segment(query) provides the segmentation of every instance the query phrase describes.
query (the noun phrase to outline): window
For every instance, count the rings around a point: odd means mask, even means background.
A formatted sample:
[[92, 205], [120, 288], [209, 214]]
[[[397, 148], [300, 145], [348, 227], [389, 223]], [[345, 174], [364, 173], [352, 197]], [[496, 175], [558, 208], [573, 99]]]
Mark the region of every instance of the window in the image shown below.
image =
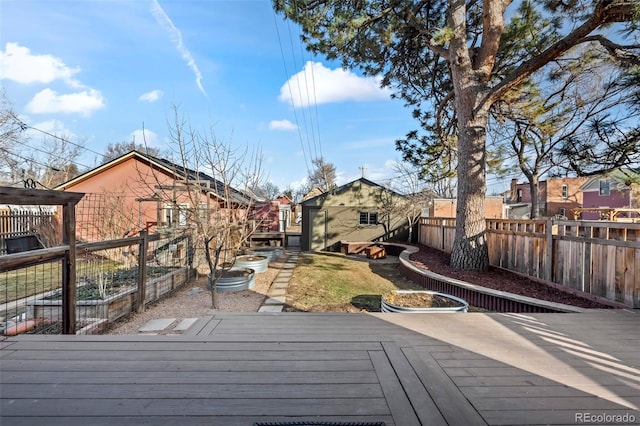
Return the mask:
[[180, 204], [166, 203], [163, 210], [164, 225], [168, 227], [186, 226], [187, 222], [188, 210], [188, 204]]
[[168, 203], [164, 205], [163, 212], [163, 222], [165, 226], [170, 227], [173, 225], [174, 212], [173, 209], [174, 205], [170, 203]]
[[610, 195], [610, 182], [606, 180], [600, 180], [599, 182], [600, 186], [599, 191], [599, 195], [604, 196]]
[[179, 204], [177, 205], [178, 209], [178, 214], [177, 221], [179, 226], [186, 226], [187, 224], [187, 220], [189, 213], [189, 205], [187, 204]]
[[360, 212], [360, 216], [359, 223], [362, 225], [375, 225], [378, 223], [377, 218], [377, 212]]
[[199, 219], [203, 221], [208, 221], [209, 217], [209, 210], [208, 205], [205, 201], [205, 203], [199, 203], [198, 206], [197, 214]]
[[568, 185], [564, 184], [562, 186], [562, 198], [566, 200], [568, 197]]
[[559, 211], [559, 215], [563, 217], [566, 217], [566, 209], [564, 208], [560, 208]]

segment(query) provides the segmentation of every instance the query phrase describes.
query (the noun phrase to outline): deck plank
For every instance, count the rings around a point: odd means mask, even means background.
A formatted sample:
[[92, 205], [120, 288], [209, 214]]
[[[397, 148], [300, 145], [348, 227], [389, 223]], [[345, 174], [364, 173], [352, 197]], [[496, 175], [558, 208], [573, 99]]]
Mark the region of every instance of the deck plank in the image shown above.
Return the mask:
[[349, 383], [343, 384], [326, 384], [322, 383], [304, 384], [279, 383], [261, 384], [237, 384], [193, 383], [175, 384], [157, 383], [133, 384], [120, 381], [117, 387], [112, 386], [116, 383], [101, 384], [91, 383], [79, 384], [75, 383], [71, 386], [61, 386], [57, 383], [41, 384], [35, 387], [30, 384], [13, 384], [2, 391], [2, 397], [10, 399], [88, 399], [144, 398], [163, 399], [183, 398], [188, 399], [231, 399], [286, 398], [290, 399], [299, 398], [321, 399], [326, 398], [383, 398], [381, 387], [377, 382], [372, 384]]
[[425, 387], [448, 423], [452, 425], [485, 425], [486, 423], [473, 405], [469, 402], [465, 396], [455, 385], [451, 378], [446, 375], [444, 371], [432, 357], [427, 353], [419, 355], [412, 348], [402, 348], [403, 351]]
[[401, 384], [396, 375], [386, 354], [380, 351], [372, 351], [370, 354], [372, 363], [373, 363], [385, 396], [388, 407], [396, 423], [405, 426], [418, 426], [421, 424], [408, 399], [407, 399]]
[[235, 371], [181, 371], [179, 375], [172, 372], [162, 371], [157, 371], [150, 374], [144, 371], [2, 371], [2, 383], [7, 385], [18, 384], [57, 384], [61, 385], [90, 384], [114, 384], [127, 383], [148, 384], [201, 384], [205, 383], [220, 384], [317, 384], [349, 384], [353, 383], [370, 384], [378, 384], [378, 379], [374, 371], [371, 369], [359, 371]]
[[[173, 416], [177, 415], [206, 416], [347, 416], [357, 415], [381, 416], [390, 414], [385, 398], [353, 398], [349, 399], [327, 398], [286, 398], [282, 399], [270, 398], [251, 399], [209, 398], [162, 398], [158, 399], [146, 398], [127, 399], [123, 398], [106, 400], [102, 398], [69, 399], [65, 398], [55, 399], [27, 399], [3, 400], [0, 409], [3, 416], [14, 416], [27, 413], [31, 416], [51, 416], [53, 412], [60, 416], [107, 416], [116, 414], [120, 416]], [[413, 424], [399, 423], [408, 426]]]
[[445, 419], [429, 393], [415, 373], [414, 369], [404, 355], [401, 349], [395, 343], [385, 343], [383, 346], [386, 354], [414, 410], [421, 424], [428, 424], [433, 426], [450, 424]]

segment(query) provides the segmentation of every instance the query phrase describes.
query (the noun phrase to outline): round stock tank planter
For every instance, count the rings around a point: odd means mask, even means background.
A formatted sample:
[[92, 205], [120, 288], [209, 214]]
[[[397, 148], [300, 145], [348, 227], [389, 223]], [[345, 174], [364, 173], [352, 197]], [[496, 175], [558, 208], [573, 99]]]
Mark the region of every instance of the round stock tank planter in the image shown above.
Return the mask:
[[463, 313], [468, 311], [468, 303], [464, 300], [454, 296], [442, 293], [431, 291], [396, 290], [383, 295], [381, 301], [381, 311], [393, 313], [448, 313], [459, 312]]
[[[216, 288], [216, 292], [241, 291], [255, 287], [255, 270], [248, 268], [240, 268], [236, 269], [232, 269], [216, 272], [216, 276], [220, 276], [217, 280]], [[207, 288], [211, 291], [215, 278], [211, 273], [208, 278]]]
[[259, 256], [263, 256], [267, 257], [269, 263], [273, 261], [280, 256], [284, 254], [284, 249], [280, 247], [262, 246], [264, 247], [254, 247], [249, 249], [249, 255]]
[[244, 255], [242, 256], [237, 256], [234, 262], [233, 269], [242, 269], [246, 268], [253, 269], [255, 273], [259, 273], [267, 271], [268, 267], [269, 258], [264, 255]]

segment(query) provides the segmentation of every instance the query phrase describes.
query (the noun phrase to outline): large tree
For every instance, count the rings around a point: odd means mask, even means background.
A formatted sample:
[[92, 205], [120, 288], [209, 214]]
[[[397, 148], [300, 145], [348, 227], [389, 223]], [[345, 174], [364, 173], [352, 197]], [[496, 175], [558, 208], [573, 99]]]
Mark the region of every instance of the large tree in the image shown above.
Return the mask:
[[638, 13], [638, 2], [629, 0], [566, 1], [542, 0], [537, 2], [523, 1], [521, 10], [536, 12], [534, 17], [506, 9], [512, 2], [505, 0], [412, 0], [274, 0], [275, 8], [302, 26], [303, 39], [309, 48], [332, 59], [341, 59], [344, 67], [362, 69], [366, 74], [383, 76], [382, 84], [393, 88], [396, 94], [415, 108], [415, 115], [427, 132], [426, 136], [409, 137], [401, 148], [434, 150], [443, 145], [455, 149], [457, 157], [458, 193], [456, 232], [451, 259], [453, 266], [462, 269], [486, 269], [488, 264], [484, 207], [486, 187], [485, 167], [487, 158], [486, 135], [491, 107], [531, 75], [555, 60], [581, 60], [567, 55], [576, 46], [598, 44], [623, 64], [636, 63], [640, 46], [636, 44], [624, 45], [607, 36], [618, 22], [627, 32], [627, 41], [639, 33], [634, 21]]
[[325, 192], [336, 186], [336, 172], [335, 165], [329, 162], [326, 162], [323, 157], [319, 157], [312, 160], [314, 168], [310, 173], [308, 177], [308, 182], [309, 190], [314, 187], [318, 187]]
[[21, 171], [24, 167], [21, 157], [13, 155], [12, 148], [19, 142], [24, 142], [26, 138], [24, 133], [26, 126], [18, 119], [11, 103], [3, 89], [0, 93], [0, 181], [4, 184], [14, 184], [23, 178]]

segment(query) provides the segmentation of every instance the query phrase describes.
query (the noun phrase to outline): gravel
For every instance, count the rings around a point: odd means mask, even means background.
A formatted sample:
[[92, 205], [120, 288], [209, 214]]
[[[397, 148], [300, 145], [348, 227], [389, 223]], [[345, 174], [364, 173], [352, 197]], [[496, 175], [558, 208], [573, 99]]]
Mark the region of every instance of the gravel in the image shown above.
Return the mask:
[[207, 276], [201, 277], [189, 282], [152, 305], [148, 305], [143, 313], [132, 314], [115, 322], [103, 334], [115, 335], [138, 334], [138, 329], [151, 320], [169, 318], [175, 318], [174, 322], [166, 329], [159, 334], [176, 334], [172, 330], [181, 320], [189, 318], [198, 318], [214, 314], [218, 312], [257, 312], [265, 299], [271, 285], [283, 263], [271, 262], [266, 272], [256, 274], [254, 289], [235, 292], [216, 293], [219, 303], [219, 310], [212, 309], [211, 293], [207, 288]]

